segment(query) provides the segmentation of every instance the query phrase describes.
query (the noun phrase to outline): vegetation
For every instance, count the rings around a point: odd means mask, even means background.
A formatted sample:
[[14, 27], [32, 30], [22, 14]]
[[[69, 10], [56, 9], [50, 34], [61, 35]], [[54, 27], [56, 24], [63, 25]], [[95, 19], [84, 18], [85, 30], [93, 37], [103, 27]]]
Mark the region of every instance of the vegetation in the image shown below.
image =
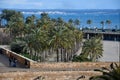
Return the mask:
[[103, 44], [101, 42], [102, 39], [101, 36], [98, 35], [98, 36], [92, 38], [87, 40], [83, 43], [82, 54], [86, 57], [90, 59], [90, 60], [95, 62], [96, 61], [100, 58], [101, 58], [103, 53], [102, 54], [103, 48]]
[[105, 67], [104, 67], [101, 69], [95, 69], [95, 71], [103, 72], [102, 73], [103, 75], [98, 76], [94, 76], [89, 79], [92, 80], [120, 80], [120, 65], [115, 64], [117, 63], [113, 63], [110, 65], [110, 69]]
[[89, 25], [89, 30], [91, 28], [92, 20], [88, 19], [90, 20], [87, 20], [87, 24]]
[[22, 54], [22, 51], [25, 45], [21, 42], [12, 42], [10, 45], [11, 50], [15, 52], [20, 54], [21, 52]]
[[110, 26], [111, 22], [112, 24], [111, 20], [106, 20], [106, 24], [108, 25], [108, 29], [112, 28]]
[[95, 37], [93, 37], [90, 39], [88, 39], [83, 43], [82, 52], [79, 56], [75, 56], [73, 59], [73, 61], [81, 62], [82, 61], [91, 61], [95, 62], [98, 61], [99, 58], [101, 58], [103, 53], [102, 54], [103, 48], [101, 41], [101, 36], [99, 35]]
[[100, 23], [102, 26], [102, 30], [104, 30], [104, 21], [101, 21]]
[[[30, 58], [35, 60], [38, 61], [44, 61], [48, 60], [50, 56], [56, 55], [56, 60], [57, 62], [61, 61], [65, 62], [70, 61], [97, 61], [102, 55], [102, 49], [101, 38], [99, 37], [91, 38], [90, 40], [86, 40], [83, 44], [82, 54], [76, 57], [75, 54], [82, 46], [81, 45], [83, 39], [83, 35], [82, 31], [78, 29], [78, 25], [80, 25], [80, 21], [77, 19], [74, 20], [70, 19], [69, 18], [68, 22], [64, 21], [63, 19], [59, 17], [56, 19], [51, 19], [47, 13], [42, 13], [40, 18], [38, 19], [33, 15], [29, 16], [25, 19], [24, 20], [23, 14], [17, 11], [11, 10], [6, 10], [6, 9], [2, 11], [1, 18], [7, 21], [6, 26], [6, 32], [8, 32], [11, 38], [12, 43], [11, 46], [11, 50], [21, 54], [28, 54]], [[87, 23], [91, 28], [91, 25], [92, 21], [88, 19]]]
[[[44, 61], [50, 56], [54, 54], [56, 54], [56, 60], [57, 62], [62, 61], [68, 61], [72, 60], [72, 58], [75, 53], [79, 48], [82, 41], [82, 32], [78, 29], [74, 27], [74, 26], [79, 24], [79, 20], [76, 19], [76, 20], [70, 23], [69, 22], [65, 22], [62, 18], [52, 19], [51, 19], [47, 13], [42, 13], [40, 18], [38, 20], [34, 15], [30, 16], [28, 16], [25, 20], [21, 13], [13, 10], [3, 10], [1, 16], [2, 16], [1, 18], [6, 20], [7, 22], [6, 27], [7, 25], [6, 33], [7, 31], [10, 35], [14, 44], [11, 45], [11, 49], [14, 51], [19, 52], [24, 53], [22, 54], [26, 53], [29, 54], [31, 59], [33, 59], [34, 56], [35, 58], [35, 60], [39, 60], [39, 57], [41, 60], [39, 61]], [[18, 43], [21, 42], [21, 44], [24, 44], [24, 48], [21, 48], [20, 48], [22, 46]], [[17, 49], [18, 47], [20, 50], [19, 50]], [[22, 52], [21, 51], [21, 49], [22, 49]]]

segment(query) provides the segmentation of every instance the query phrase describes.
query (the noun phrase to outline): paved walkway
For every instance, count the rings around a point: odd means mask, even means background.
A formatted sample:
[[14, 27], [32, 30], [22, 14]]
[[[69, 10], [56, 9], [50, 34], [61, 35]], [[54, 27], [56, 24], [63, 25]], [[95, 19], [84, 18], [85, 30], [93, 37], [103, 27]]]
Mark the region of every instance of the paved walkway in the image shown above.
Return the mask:
[[8, 57], [7, 57], [3, 54], [0, 53], [0, 72], [10, 72], [19, 71], [23, 71], [30, 70], [25, 68], [24, 67], [24, 66], [18, 63], [17, 63], [16, 67], [9, 66], [9, 61]]

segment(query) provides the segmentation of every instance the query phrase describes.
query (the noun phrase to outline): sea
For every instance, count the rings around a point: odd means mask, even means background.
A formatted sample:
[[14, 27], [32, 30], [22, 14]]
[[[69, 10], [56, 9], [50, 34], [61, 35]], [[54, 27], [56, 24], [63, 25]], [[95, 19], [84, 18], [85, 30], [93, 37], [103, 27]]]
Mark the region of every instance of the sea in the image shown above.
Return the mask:
[[[106, 20], [110, 20], [111, 22], [111, 24], [109, 26], [110, 29], [120, 29], [120, 9], [80, 9], [82, 10], [74, 9], [40, 9], [42, 10], [36, 9], [14, 9], [17, 11], [21, 11], [19, 12], [23, 13], [24, 17], [25, 18], [32, 15], [35, 15], [38, 20], [41, 16], [39, 15], [44, 12], [48, 13], [48, 15], [52, 18], [56, 18], [61, 17], [64, 21], [68, 21], [70, 19], [74, 19], [72, 20], [78, 19], [80, 21], [80, 25], [77, 27], [82, 28], [89, 27], [88, 23], [87, 25], [87, 20], [91, 20], [92, 21], [90, 29], [91, 28], [102, 28], [102, 25], [99, 23], [102, 21], [106, 22]], [[106, 29], [108, 29], [108, 24], [105, 24], [104, 27]], [[0, 14], [1, 12], [2, 8], [1, 10], [0, 8]]]

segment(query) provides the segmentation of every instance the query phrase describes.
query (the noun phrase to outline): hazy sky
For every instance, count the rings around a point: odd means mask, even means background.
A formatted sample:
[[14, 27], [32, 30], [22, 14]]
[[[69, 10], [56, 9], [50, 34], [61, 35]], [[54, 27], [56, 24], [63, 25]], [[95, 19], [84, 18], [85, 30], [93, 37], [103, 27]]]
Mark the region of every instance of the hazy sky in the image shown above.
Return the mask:
[[0, 8], [7, 8], [22, 9], [120, 9], [120, 0], [0, 0]]

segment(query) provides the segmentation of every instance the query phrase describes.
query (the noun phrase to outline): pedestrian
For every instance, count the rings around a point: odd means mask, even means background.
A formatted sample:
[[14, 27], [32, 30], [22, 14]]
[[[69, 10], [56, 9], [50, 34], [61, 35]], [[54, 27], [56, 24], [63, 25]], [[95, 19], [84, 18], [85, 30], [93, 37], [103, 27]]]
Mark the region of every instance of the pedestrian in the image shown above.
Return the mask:
[[1, 47], [0, 49], [0, 54], [3, 54]]
[[16, 67], [17, 61], [18, 60], [14, 58], [13, 61], [13, 67]]
[[9, 66], [11, 66], [12, 59], [9, 57]]

